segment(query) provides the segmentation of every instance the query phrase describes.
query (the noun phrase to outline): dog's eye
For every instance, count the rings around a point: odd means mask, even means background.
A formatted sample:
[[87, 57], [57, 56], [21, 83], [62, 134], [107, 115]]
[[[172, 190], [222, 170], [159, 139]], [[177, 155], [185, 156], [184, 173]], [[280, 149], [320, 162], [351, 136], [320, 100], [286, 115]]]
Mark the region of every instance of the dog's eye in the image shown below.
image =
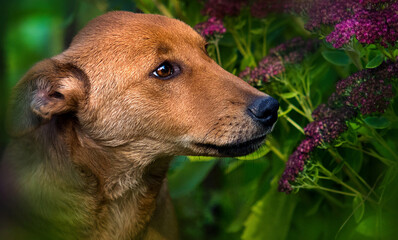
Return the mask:
[[164, 62], [159, 66], [157, 68], [153, 73], [153, 75], [157, 77], [162, 79], [166, 79], [168, 78], [174, 74], [174, 70], [173, 66], [169, 63], [168, 62]]

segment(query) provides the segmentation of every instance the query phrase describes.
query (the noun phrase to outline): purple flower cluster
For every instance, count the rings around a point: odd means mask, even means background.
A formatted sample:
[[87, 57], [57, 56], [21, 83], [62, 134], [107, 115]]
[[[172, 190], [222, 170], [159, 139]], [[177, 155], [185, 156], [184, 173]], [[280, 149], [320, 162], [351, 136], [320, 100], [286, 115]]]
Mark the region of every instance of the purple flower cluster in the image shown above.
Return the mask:
[[243, 79], [249, 83], [253, 85], [259, 85], [262, 83], [271, 81], [269, 80], [285, 71], [285, 69], [282, 58], [281, 57], [275, 56], [267, 56], [259, 62], [258, 66], [252, 69], [248, 67], [239, 74], [239, 77]]
[[218, 19], [222, 19], [226, 16], [238, 16], [243, 6], [246, 5], [247, 0], [208, 0], [205, 4], [203, 11], [202, 9], [202, 14], [213, 17], [215, 17]]
[[334, 1], [324, 0], [314, 0], [307, 13], [310, 18], [305, 27], [311, 31], [316, 31], [325, 25], [330, 26], [334, 26], [334, 30], [325, 38], [328, 42], [332, 43], [335, 48], [339, 48], [348, 43], [354, 36], [360, 43], [369, 44], [373, 44], [378, 43], [385, 47], [396, 44], [398, 40], [398, 2], [391, 0], [383, 0], [379, 1], [371, 0], [338, 0]]
[[[375, 70], [365, 70], [357, 73], [345, 79], [338, 82], [336, 86], [336, 93], [340, 100], [341, 104], [354, 108], [364, 115], [367, 115], [375, 113], [383, 113], [389, 105], [391, 100], [394, 96], [392, 86], [389, 79], [398, 77], [398, 64], [386, 64]], [[336, 98], [335, 94], [332, 98]], [[330, 102], [333, 101], [329, 99]]]
[[289, 0], [282, 0], [278, 1], [270, 0], [257, 0], [252, 4], [250, 9], [251, 13], [251, 15], [257, 18], [264, 18], [269, 15], [267, 14], [274, 13], [281, 13], [286, 12], [284, 11], [288, 9], [288, 4]]
[[269, 51], [269, 55], [264, 58], [259, 62], [258, 66], [252, 69], [248, 67], [239, 74], [239, 77], [254, 85], [258, 85], [265, 82], [269, 82], [272, 78], [284, 72], [286, 64], [295, 64], [301, 62], [308, 53], [313, 52], [317, 48], [318, 44], [318, 40], [304, 40], [301, 38], [294, 38], [274, 48]]
[[[279, 191], [289, 193], [292, 191], [291, 183], [294, 182], [299, 174], [304, 171], [306, 161], [310, 159], [312, 151], [317, 147], [325, 143], [331, 143], [340, 136], [340, 134], [347, 130], [347, 126], [345, 122], [346, 117], [340, 118], [343, 114], [339, 109], [331, 109], [324, 106], [326, 105], [321, 105], [321, 110], [318, 110], [318, 114], [323, 117], [316, 120], [307, 125], [304, 129], [306, 137], [300, 144], [289, 158], [279, 183]], [[350, 115], [354, 115], [351, 112]], [[327, 112], [322, 112], [323, 110]]]
[[394, 95], [390, 81], [398, 78], [398, 63], [386, 63], [375, 69], [364, 70], [338, 82], [336, 86], [336, 92], [331, 95], [327, 104], [321, 104], [313, 111], [312, 116], [314, 121], [308, 124], [304, 129], [306, 137], [300, 144], [289, 158], [284, 172], [279, 182], [279, 191], [290, 193], [293, 189], [291, 184], [294, 182], [299, 174], [304, 171], [306, 162], [310, 159], [312, 151], [317, 147], [325, 143], [331, 143], [341, 135], [347, 128], [346, 121], [355, 117], [360, 113], [364, 115], [379, 113], [383, 113], [389, 105]]
[[307, 10], [307, 12], [309, 19], [305, 27], [310, 31], [314, 31], [320, 28], [324, 25], [334, 25], [340, 22], [349, 18], [351, 14], [359, 5], [358, 3], [355, 3], [355, 0], [337, 0], [333, 1], [325, 0], [314, 0], [312, 2]]
[[223, 24], [221, 20], [220, 20], [215, 17], [211, 17], [205, 22], [203, 22], [198, 24], [194, 27], [202, 36], [206, 38], [210, 38], [217, 35], [221, 35], [225, 33], [226, 31], [226, 29]]

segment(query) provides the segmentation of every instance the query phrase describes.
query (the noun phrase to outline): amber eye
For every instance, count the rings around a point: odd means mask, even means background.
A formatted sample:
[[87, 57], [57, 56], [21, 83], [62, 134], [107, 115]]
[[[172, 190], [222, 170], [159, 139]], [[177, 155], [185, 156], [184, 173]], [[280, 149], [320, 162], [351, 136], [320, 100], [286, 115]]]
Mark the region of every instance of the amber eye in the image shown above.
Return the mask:
[[173, 75], [174, 71], [173, 67], [170, 63], [166, 62], [163, 62], [153, 73], [153, 75], [159, 78], [166, 79]]

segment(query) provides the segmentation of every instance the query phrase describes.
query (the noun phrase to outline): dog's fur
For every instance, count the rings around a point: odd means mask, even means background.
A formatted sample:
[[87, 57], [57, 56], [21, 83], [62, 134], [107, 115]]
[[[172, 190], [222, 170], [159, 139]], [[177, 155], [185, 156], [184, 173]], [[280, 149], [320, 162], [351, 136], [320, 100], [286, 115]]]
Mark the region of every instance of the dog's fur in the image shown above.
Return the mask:
[[[125, 12], [110, 12], [91, 21], [74, 39], [70, 47], [59, 55], [36, 64], [16, 86], [10, 108], [10, 122], [9, 129], [13, 139], [6, 151], [2, 168], [9, 181], [4, 180], [2, 185], [12, 190], [19, 201], [13, 205], [24, 206], [30, 215], [23, 215], [34, 227], [25, 229], [38, 237], [43, 232], [52, 239], [178, 239], [177, 225], [168, 193], [165, 177], [171, 158], [177, 155], [196, 155], [233, 156], [247, 154], [258, 148], [271, 128], [256, 123], [247, 113], [248, 105], [257, 98], [267, 96], [220, 67], [206, 54], [204, 39], [192, 29], [180, 21], [157, 15], [136, 14]], [[165, 60], [177, 66], [175, 76], [169, 79], [159, 79], [151, 73]]]

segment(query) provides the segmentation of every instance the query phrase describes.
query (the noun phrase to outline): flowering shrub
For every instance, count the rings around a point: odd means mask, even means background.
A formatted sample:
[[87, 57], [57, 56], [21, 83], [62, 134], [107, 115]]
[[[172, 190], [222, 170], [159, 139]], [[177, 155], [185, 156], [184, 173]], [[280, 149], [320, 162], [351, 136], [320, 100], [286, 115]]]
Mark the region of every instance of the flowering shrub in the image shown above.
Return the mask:
[[223, 25], [222, 21], [218, 19], [215, 17], [210, 17], [207, 21], [196, 25], [195, 28], [202, 36], [208, 39], [213, 37], [216, 35], [221, 35], [225, 33], [226, 31], [225, 27]]
[[347, 122], [358, 116], [383, 113], [385, 112], [394, 96], [392, 89], [392, 85], [388, 82], [398, 79], [398, 64], [385, 63], [385, 66], [381, 66], [377, 69], [373, 70], [364, 70], [354, 74], [349, 77], [338, 82], [336, 87], [336, 91], [329, 99], [329, 105], [321, 104], [313, 111], [312, 116], [315, 120], [308, 124], [304, 129], [306, 137], [297, 148], [295, 152], [290, 157], [287, 163], [286, 168], [279, 182], [279, 190], [290, 194], [292, 190], [291, 182], [295, 182], [296, 178], [304, 169], [305, 162], [310, 159], [310, 154], [315, 148], [324, 144], [330, 144], [348, 129]]
[[141, 0], [135, 2], [137, 8], [146, 13], [158, 13], [181, 19], [195, 28], [208, 42], [207, 50], [210, 56], [224, 68], [260, 90], [278, 99], [280, 103], [278, 123], [262, 147], [255, 153], [235, 159], [219, 159], [199, 157], [179, 157], [172, 163], [168, 178], [171, 195], [174, 201], [180, 225], [182, 239], [238, 239], [251, 240], [274, 239], [395, 239], [398, 232], [395, 226], [398, 222], [398, 146], [397, 127], [398, 35], [398, 0], [279, 0], [207, 0], [187, 1], [169, 0], [163, 1]]

